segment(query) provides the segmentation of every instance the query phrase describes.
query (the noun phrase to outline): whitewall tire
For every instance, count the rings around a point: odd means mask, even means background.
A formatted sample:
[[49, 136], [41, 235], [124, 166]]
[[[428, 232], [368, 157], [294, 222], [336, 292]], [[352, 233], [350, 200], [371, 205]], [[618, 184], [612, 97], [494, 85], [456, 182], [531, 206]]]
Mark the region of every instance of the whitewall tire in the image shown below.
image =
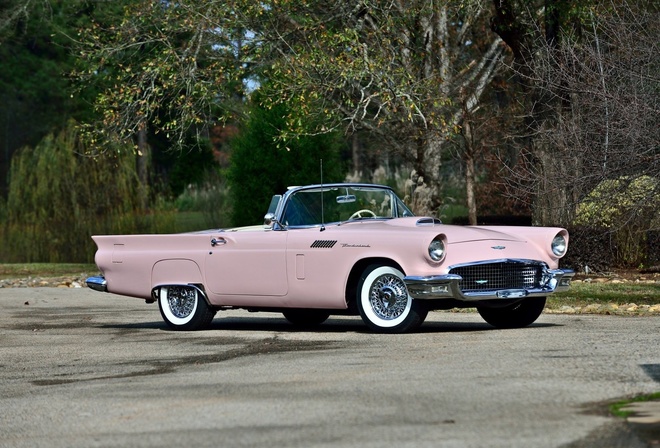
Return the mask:
[[203, 328], [209, 325], [215, 315], [215, 311], [209, 307], [203, 295], [196, 287], [185, 285], [160, 286], [158, 293], [158, 303], [161, 314], [165, 322], [172, 328], [178, 330], [195, 330]]
[[371, 265], [365, 269], [359, 281], [357, 293], [357, 304], [360, 315], [365, 323], [373, 330], [386, 333], [400, 333], [410, 331], [420, 326], [426, 317], [427, 309], [409, 295], [405, 284], [403, 280], [404, 276], [401, 271], [393, 267], [385, 265]]

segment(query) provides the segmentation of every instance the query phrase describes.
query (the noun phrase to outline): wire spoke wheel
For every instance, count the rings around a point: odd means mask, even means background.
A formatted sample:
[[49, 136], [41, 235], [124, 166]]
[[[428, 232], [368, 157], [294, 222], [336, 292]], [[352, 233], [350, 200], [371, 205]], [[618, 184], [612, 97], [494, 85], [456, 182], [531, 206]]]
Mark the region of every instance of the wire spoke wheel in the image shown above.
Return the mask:
[[390, 333], [400, 333], [413, 330], [422, 324], [427, 314], [426, 308], [411, 297], [403, 280], [404, 275], [401, 271], [391, 266], [371, 265], [363, 273], [358, 284], [357, 299], [358, 310], [365, 324], [375, 331]]
[[184, 319], [192, 314], [195, 310], [197, 302], [197, 295], [195, 290], [191, 288], [177, 287], [171, 287], [167, 296], [167, 300], [169, 308], [174, 316], [181, 319]]
[[381, 319], [390, 320], [394, 319], [402, 315], [406, 310], [408, 302], [408, 294], [407, 289], [401, 278], [392, 274], [386, 274], [376, 279], [370, 290], [369, 297], [371, 307], [376, 315]]
[[178, 330], [195, 330], [203, 328], [209, 325], [215, 315], [215, 311], [206, 302], [203, 292], [195, 286], [187, 285], [161, 286], [158, 291], [158, 301], [161, 314], [165, 322], [172, 328]]

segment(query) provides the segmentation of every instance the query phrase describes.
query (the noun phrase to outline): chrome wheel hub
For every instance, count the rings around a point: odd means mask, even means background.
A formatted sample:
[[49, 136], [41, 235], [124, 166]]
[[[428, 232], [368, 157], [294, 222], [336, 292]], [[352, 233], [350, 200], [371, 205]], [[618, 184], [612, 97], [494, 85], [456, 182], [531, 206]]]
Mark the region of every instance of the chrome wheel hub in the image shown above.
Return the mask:
[[193, 312], [197, 298], [195, 290], [191, 288], [177, 287], [170, 287], [167, 294], [167, 302], [172, 314], [178, 318], [186, 318]]
[[405, 284], [399, 277], [392, 275], [384, 275], [375, 280], [370, 289], [369, 301], [372, 309], [379, 318], [385, 320], [390, 320], [395, 319], [402, 315], [407, 307], [408, 299], [408, 293]]

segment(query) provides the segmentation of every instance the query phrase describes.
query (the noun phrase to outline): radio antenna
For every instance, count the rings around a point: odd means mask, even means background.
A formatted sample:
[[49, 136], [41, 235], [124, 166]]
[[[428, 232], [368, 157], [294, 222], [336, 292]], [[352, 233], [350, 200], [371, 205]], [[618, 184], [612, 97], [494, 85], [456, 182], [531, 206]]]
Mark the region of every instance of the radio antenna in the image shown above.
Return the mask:
[[321, 225], [320, 230], [321, 232], [325, 230], [324, 219], [324, 202], [323, 195], [324, 197], [323, 190], [323, 166], [322, 159], [320, 159], [320, 171], [321, 193]]

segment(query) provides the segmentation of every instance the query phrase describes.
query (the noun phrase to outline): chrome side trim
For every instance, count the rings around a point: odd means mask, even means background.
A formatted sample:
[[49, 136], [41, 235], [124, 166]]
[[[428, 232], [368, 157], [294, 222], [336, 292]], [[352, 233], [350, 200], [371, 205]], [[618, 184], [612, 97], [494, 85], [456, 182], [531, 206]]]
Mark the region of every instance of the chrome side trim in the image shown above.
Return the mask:
[[102, 292], [107, 292], [107, 282], [103, 276], [94, 276], [86, 279], [86, 285], [91, 289]]
[[450, 274], [431, 276], [408, 276], [404, 278], [409, 294], [415, 299], [454, 299], [466, 302], [475, 301], [535, 297], [545, 297], [553, 293], [567, 290], [570, 286], [570, 282], [575, 272], [569, 269], [559, 269], [543, 271], [544, 281], [540, 288], [518, 289], [508, 289], [481, 291], [462, 292], [459, 285], [462, 279], [461, 275]]

